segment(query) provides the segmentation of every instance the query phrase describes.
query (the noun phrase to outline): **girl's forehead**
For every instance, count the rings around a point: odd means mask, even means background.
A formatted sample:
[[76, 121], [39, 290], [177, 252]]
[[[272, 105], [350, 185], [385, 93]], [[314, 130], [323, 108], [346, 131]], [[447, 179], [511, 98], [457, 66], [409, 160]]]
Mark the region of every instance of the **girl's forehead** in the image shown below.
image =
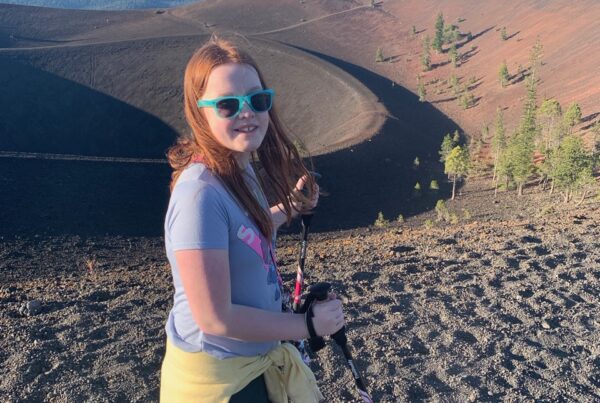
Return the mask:
[[240, 94], [253, 90], [257, 88], [261, 88], [261, 82], [255, 69], [250, 65], [238, 63], [227, 63], [213, 68], [208, 78], [204, 96], [216, 96]]

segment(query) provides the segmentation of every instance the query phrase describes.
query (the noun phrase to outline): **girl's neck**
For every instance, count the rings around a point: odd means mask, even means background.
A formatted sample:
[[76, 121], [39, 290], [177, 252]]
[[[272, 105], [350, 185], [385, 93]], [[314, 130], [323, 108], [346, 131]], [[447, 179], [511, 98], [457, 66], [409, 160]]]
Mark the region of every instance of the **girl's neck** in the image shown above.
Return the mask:
[[250, 153], [246, 152], [242, 152], [240, 153], [236, 153], [235, 152], [234, 157], [239, 167], [243, 170], [247, 169], [248, 166], [250, 162]]
[[[239, 167], [243, 170], [247, 169], [250, 163], [250, 153], [235, 153], [234, 158]], [[196, 154], [192, 157], [191, 162], [196, 163], [204, 163], [204, 161], [201, 155]]]

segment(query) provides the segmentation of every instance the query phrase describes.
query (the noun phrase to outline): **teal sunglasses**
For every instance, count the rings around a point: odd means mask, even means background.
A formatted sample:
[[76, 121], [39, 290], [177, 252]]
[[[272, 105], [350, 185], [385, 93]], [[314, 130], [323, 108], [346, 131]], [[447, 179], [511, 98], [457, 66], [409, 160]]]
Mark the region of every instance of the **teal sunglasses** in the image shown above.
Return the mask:
[[198, 107], [213, 107], [215, 110], [218, 116], [228, 119], [233, 119], [242, 111], [244, 103], [247, 103], [254, 112], [266, 112], [270, 110], [272, 106], [272, 102], [274, 95], [274, 91], [271, 89], [264, 89], [242, 96], [226, 96], [220, 97], [210, 100], [198, 100], [197, 103]]

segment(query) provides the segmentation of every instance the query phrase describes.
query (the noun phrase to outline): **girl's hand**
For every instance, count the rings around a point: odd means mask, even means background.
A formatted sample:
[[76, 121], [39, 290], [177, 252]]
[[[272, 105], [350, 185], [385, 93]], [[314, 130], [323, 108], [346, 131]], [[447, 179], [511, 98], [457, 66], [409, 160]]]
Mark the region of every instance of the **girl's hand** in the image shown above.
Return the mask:
[[328, 300], [322, 301], [316, 301], [313, 303], [312, 310], [314, 315], [312, 319], [315, 331], [318, 336], [328, 336], [335, 333], [343, 327], [345, 323], [344, 316], [342, 309], [342, 302], [338, 299], [335, 298], [335, 294], [330, 294]]
[[[313, 190], [313, 194], [311, 199], [308, 204], [307, 209], [311, 210], [317, 207], [319, 196], [319, 186], [315, 183]], [[294, 192], [301, 192], [304, 188], [306, 184], [307, 180], [307, 176], [305, 175], [300, 178], [295, 185]], [[298, 208], [302, 207], [296, 204], [296, 205], [297, 209]]]

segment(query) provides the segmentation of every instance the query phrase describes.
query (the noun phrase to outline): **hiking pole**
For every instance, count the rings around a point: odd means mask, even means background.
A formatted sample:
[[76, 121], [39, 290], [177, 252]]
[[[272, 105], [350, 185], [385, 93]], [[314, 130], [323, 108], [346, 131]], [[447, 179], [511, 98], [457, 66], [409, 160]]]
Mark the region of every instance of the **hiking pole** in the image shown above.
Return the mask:
[[[302, 237], [302, 241], [296, 279], [293, 304], [292, 308], [295, 313], [300, 313], [302, 308], [301, 303], [301, 299], [304, 283], [304, 270], [306, 257], [306, 253], [308, 241], [308, 236], [310, 224], [313, 216], [314, 210], [313, 208], [313, 213], [309, 214], [301, 214]], [[320, 174], [316, 172], [310, 172], [311, 175], [316, 178], [321, 178]]]
[[312, 218], [312, 214], [306, 214], [301, 216], [302, 232], [302, 241], [300, 254], [299, 261], [297, 269], [297, 273], [295, 286], [293, 306], [293, 311], [297, 313], [300, 312], [301, 306], [301, 297], [303, 289], [304, 281], [304, 271], [306, 256], [309, 229]]
[[[304, 285], [304, 273], [308, 240], [308, 234], [314, 211], [313, 208], [313, 213], [301, 215], [302, 237], [302, 241], [298, 265], [292, 308], [294, 313], [305, 313], [314, 299], [314, 295], [308, 295], [302, 304], [302, 296]], [[321, 337], [308, 338], [308, 346], [303, 341], [299, 341], [296, 345], [300, 351], [304, 361], [307, 363], [312, 359], [316, 357], [315, 353], [325, 346], [325, 340]], [[314, 178], [321, 178], [320, 174], [316, 172], [309, 172]]]
[[[348, 346], [348, 341], [345, 332], [345, 326], [344, 326], [330, 337], [338, 344], [341, 348], [348, 365], [350, 368], [358, 391], [364, 403], [374, 403], [368, 392], [364, 382], [353, 361], [352, 355]], [[311, 295], [318, 301], [323, 301], [327, 299], [331, 285], [325, 282], [321, 282], [309, 287], [309, 296]], [[309, 311], [308, 315], [312, 317], [312, 306], [308, 306]], [[309, 339], [309, 345], [311, 340]]]

